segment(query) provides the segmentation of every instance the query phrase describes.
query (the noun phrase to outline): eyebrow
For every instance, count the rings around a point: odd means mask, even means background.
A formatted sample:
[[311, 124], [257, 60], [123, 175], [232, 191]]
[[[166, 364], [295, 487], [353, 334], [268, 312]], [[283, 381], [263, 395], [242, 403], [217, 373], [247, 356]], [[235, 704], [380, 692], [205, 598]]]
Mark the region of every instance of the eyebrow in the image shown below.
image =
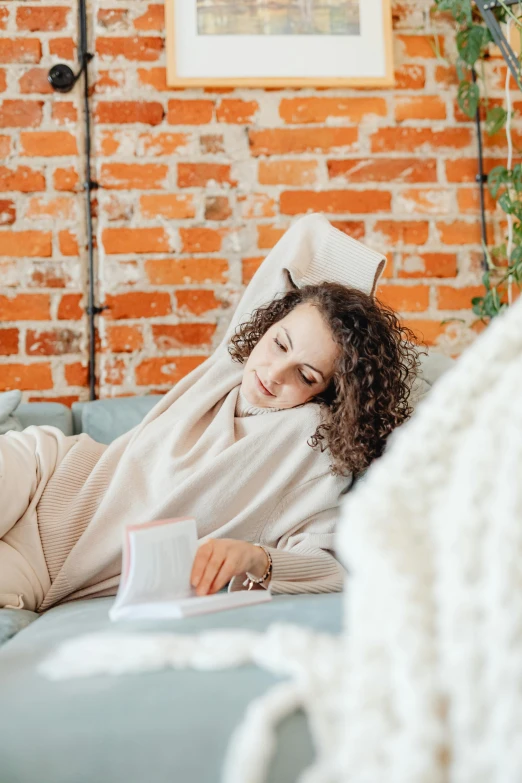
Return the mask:
[[[321, 371], [309, 364], [304, 364], [303, 366], [309, 367], [311, 369], [316, 372], [325, 380], [324, 374]], [[293, 346], [292, 341], [288, 332], [286, 328], [282, 326], [282, 328], [286, 335], [290, 345], [290, 346], [293, 351]]]

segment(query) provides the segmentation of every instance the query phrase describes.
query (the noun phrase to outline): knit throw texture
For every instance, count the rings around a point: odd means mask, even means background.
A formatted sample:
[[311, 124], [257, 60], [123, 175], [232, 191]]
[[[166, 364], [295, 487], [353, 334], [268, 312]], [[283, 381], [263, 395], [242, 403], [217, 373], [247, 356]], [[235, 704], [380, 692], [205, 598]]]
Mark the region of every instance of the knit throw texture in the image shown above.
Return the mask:
[[387, 450], [346, 498], [337, 537], [337, 554], [349, 571], [345, 594], [345, 622], [342, 637], [332, 637], [295, 626], [274, 625], [264, 633], [221, 631], [192, 636], [111, 634], [81, 637], [66, 644], [41, 666], [43, 675], [54, 679], [149, 670], [165, 667], [221, 668], [251, 662], [289, 678], [252, 704], [231, 742], [223, 774], [224, 783], [260, 783], [265, 780], [279, 720], [301, 706], [307, 713], [317, 752], [316, 764], [299, 777], [302, 783], [520, 783], [522, 776], [522, 304], [521, 300], [495, 320], [433, 389], [409, 422], [394, 433]]

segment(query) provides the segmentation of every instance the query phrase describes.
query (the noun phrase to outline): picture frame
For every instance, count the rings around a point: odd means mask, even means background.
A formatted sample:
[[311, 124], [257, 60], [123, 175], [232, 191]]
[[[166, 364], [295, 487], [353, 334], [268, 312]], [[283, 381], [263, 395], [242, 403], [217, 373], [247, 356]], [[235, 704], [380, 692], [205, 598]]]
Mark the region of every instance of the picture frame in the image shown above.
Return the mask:
[[[357, 13], [353, 13], [357, 0], [348, 0], [353, 15], [349, 19], [341, 7], [342, 0], [262, 0], [165, 0], [165, 13], [167, 60], [167, 87], [359, 87], [363, 88], [390, 87], [394, 85], [392, 46], [391, 0], [358, 0]], [[274, 6], [279, 11], [278, 18], [273, 13]], [[342, 10], [334, 17], [332, 10]]]

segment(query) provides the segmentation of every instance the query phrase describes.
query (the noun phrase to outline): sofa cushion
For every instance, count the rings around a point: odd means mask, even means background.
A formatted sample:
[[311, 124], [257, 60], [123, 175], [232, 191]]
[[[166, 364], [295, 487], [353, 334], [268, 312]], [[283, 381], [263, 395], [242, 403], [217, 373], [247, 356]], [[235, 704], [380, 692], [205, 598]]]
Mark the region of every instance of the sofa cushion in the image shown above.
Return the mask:
[[6, 642], [25, 627], [38, 618], [37, 614], [28, 610], [8, 609], [0, 609], [0, 646]]
[[81, 430], [98, 442], [108, 444], [140, 423], [145, 416], [162, 397], [161, 395], [147, 395], [149, 396], [106, 399], [83, 403], [74, 403], [73, 412], [75, 416], [81, 415]]
[[39, 403], [32, 403], [20, 404], [16, 411], [16, 414], [22, 424], [23, 428], [33, 425], [45, 425], [54, 426], [60, 429], [66, 435], [73, 435], [72, 413], [70, 409], [63, 404], [51, 402], [41, 402]]
[[[271, 622], [298, 623], [324, 632], [339, 633], [341, 625], [342, 594], [317, 595], [277, 596], [269, 603], [176, 621], [141, 621], [115, 625], [107, 619], [112, 599], [77, 601], [52, 609], [0, 649], [0, 780], [33, 783], [37, 780], [55, 783], [91, 783], [96, 780], [105, 783], [182, 782], [221, 783], [221, 769], [231, 733], [240, 722], [249, 703], [280, 679], [252, 665], [222, 671], [166, 670], [150, 673], [51, 682], [37, 672], [38, 665], [63, 641], [81, 634], [109, 630], [192, 633], [215, 628], [242, 628], [263, 631]], [[304, 715], [298, 714], [284, 721], [278, 734], [278, 747], [269, 778], [270, 783], [294, 783], [302, 770], [312, 762], [313, 752]]]
[[454, 359], [439, 352], [431, 350], [426, 351], [419, 356], [420, 364], [420, 372], [423, 379], [429, 386], [433, 386], [439, 378], [453, 367], [455, 363]]

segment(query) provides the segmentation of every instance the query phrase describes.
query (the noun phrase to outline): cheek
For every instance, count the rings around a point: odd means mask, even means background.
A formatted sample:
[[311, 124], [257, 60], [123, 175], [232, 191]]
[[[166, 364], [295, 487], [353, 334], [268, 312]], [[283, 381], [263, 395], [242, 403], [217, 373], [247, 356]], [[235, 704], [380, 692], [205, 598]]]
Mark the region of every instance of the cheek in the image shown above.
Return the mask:
[[301, 397], [303, 402], [305, 402], [311, 400], [315, 395], [316, 394], [308, 389], [307, 389], [303, 391], [301, 391]]
[[254, 348], [251, 353], [246, 363], [249, 369], [253, 369], [257, 366], [264, 364], [266, 364], [267, 358], [267, 347], [261, 339]]

